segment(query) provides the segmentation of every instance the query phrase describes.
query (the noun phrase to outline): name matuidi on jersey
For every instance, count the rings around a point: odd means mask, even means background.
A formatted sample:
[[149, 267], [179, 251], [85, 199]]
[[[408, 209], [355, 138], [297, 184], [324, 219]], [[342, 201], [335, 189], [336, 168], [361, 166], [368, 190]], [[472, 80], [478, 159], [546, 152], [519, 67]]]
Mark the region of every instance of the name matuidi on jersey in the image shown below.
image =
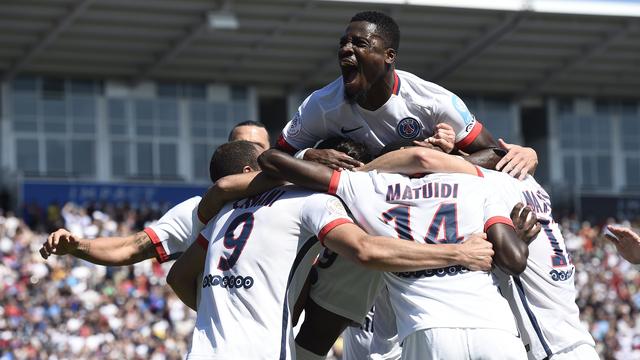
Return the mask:
[[411, 187], [407, 185], [398, 184], [390, 185], [388, 187], [386, 198], [387, 202], [399, 200], [413, 200], [437, 198], [457, 198], [458, 194], [458, 183], [450, 184], [446, 183], [430, 182], [418, 187]]
[[244, 199], [238, 200], [233, 203], [233, 209], [243, 208], [245, 209], [253, 207], [264, 206], [272, 206], [274, 202], [283, 196], [285, 192], [284, 190], [275, 189], [270, 191], [251, 197]]

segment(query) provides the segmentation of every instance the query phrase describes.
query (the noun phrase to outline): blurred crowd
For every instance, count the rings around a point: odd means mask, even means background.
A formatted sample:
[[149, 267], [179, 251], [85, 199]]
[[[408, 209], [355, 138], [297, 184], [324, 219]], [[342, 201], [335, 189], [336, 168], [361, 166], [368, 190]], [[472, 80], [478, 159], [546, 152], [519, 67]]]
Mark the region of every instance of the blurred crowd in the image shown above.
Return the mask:
[[[45, 262], [37, 252], [49, 231], [64, 226], [78, 235], [90, 238], [101, 236], [126, 235], [140, 230], [159, 217], [164, 209], [94, 206], [82, 207], [69, 204], [60, 207], [53, 205], [41, 213], [17, 217], [10, 212], [0, 212], [0, 359], [182, 359], [187, 351], [196, 315], [180, 302], [165, 283], [165, 276], [171, 264], [160, 265], [154, 260], [127, 267], [101, 267], [70, 257], [52, 257]], [[583, 321], [595, 339], [602, 359], [640, 359], [640, 279], [637, 268], [619, 257], [614, 246], [603, 237], [599, 226], [568, 216], [562, 220], [565, 239], [576, 267], [576, 285], [579, 291], [577, 300]]]

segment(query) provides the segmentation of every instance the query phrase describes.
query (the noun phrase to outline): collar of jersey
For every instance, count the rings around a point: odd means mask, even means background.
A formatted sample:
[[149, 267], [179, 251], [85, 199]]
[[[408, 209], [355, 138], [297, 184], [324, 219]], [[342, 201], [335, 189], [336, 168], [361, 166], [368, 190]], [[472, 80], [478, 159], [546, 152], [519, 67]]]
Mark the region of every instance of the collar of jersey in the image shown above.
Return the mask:
[[393, 98], [399, 94], [401, 84], [401, 80], [394, 69], [394, 84], [392, 88], [392, 93], [385, 103], [378, 108], [374, 110], [369, 110], [362, 107], [356, 102], [355, 104], [359, 110], [364, 112], [367, 113], [374, 114], [381, 111], [387, 107], [392, 101]]

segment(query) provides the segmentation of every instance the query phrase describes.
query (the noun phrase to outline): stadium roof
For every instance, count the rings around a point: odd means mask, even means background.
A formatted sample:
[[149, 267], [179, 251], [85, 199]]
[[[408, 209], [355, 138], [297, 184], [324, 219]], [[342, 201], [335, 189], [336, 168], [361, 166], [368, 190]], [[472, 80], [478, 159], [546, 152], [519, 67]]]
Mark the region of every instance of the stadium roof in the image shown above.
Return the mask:
[[0, 7], [0, 71], [5, 81], [23, 73], [68, 76], [125, 78], [135, 82], [148, 79], [226, 82], [275, 86], [288, 90], [316, 87], [338, 76], [336, 56], [337, 41], [354, 12], [367, 9], [384, 10], [399, 22], [402, 33], [398, 67], [456, 90], [480, 93], [500, 93], [522, 98], [543, 94], [559, 94], [640, 97], [640, 3], [633, 1], [610, 2], [578, 0], [561, 1], [539, 0], [495, 0], [479, 9], [477, 0], [422, 0], [351, 2], [344, 1], [260, 0], [215, 1], [210, 0], [16, 0], [4, 1]]

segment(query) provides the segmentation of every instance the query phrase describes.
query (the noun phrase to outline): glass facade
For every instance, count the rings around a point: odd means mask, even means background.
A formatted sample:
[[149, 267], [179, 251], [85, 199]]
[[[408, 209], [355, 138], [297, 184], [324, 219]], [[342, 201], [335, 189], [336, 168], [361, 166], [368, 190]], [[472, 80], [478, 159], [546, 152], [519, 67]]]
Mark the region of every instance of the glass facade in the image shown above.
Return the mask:
[[640, 105], [636, 102], [624, 102], [617, 100], [569, 99], [555, 99], [550, 102], [550, 109], [553, 135], [557, 140], [557, 148], [560, 161], [560, 176], [555, 176], [575, 188], [585, 191], [614, 192], [640, 189]]
[[96, 177], [96, 151], [95, 147], [98, 99], [101, 95], [102, 84], [98, 81], [76, 81], [48, 78], [23, 77], [15, 80], [10, 87], [9, 115], [15, 142], [17, 169], [27, 175], [57, 177]]
[[135, 180], [208, 182], [209, 158], [217, 145], [226, 142], [229, 131], [236, 123], [247, 120], [252, 110], [247, 88], [242, 86], [226, 87], [227, 97], [209, 96], [207, 84], [155, 83], [151, 92], [140, 94], [133, 91], [107, 91], [105, 82], [92, 80], [76, 80], [22, 76], [9, 83], [7, 95], [8, 107], [7, 115], [10, 125], [15, 168], [26, 177], [64, 178], [112, 181]]

